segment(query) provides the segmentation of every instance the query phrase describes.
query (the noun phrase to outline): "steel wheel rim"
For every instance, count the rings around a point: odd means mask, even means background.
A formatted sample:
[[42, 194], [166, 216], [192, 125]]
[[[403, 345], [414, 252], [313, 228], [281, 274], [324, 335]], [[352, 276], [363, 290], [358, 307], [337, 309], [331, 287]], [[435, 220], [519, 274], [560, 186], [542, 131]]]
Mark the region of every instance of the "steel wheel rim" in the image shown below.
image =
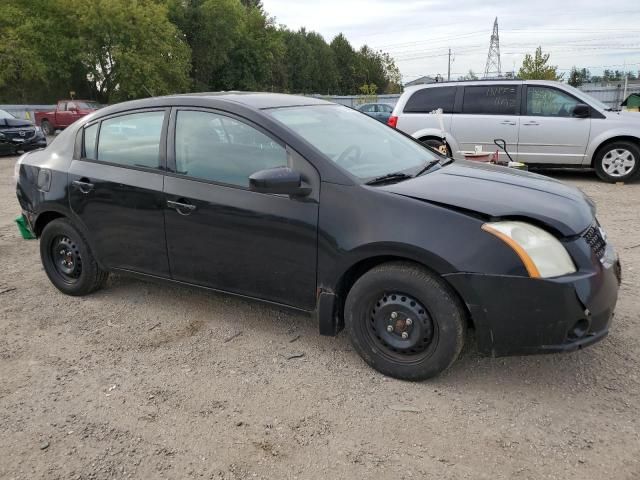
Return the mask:
[[435, 349], [439, 336], [437, 323], [426, 307], [416, 298], [402, 292], [391, 291], [382, 293], [372, 303], [367, 312], [366, 327], [366, 336], [371, 346], [376, 348], [387, 359], [395, 362], [407, 364], [418, 363], [429, 357]]
[[626, 175], [633, 170], [636, 164], [636, 159], [632, 152], [626, 149], [612, 149], [603, 156], [602, 163], [603, 170], [612, 177], [621, 177]]
[[82, 259], [80, 253], [79, 248], [75, 242], [67, 236], [63, 235], [54, 237], [50, 244], [50, 253], [53, 266], [58, 277], [67, 284], [73, 284], [78, 282], [82, 272]]

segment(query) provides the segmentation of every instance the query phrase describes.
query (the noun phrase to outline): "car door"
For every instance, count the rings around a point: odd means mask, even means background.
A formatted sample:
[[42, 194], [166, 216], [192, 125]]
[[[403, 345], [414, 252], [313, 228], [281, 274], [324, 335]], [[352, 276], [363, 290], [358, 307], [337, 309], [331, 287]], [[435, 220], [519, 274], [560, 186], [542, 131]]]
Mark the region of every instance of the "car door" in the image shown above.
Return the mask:
[[62, 128], [67, 126], [71, 123], [70, 119], [71, 113], [68, 109], [68, 102], [64, 101], [59, 101], [56, 108], [55, 117], [55, 123], [54, 128]]
[[161, 277], [170, 277], [165, 238], [164, 217], [165, 200], [163, 191], [164, 167], [166, 160], [166, 131], [168, 120], [168, 109], [152, 109], [116, 115], [89, 124], [83, 128], [84, 145], [82, 151], [82, 158], [73, 160], [68, 172], [70, 208], [84, 225], [97, 257], [106, 267], [124, 269]]
[[377, 118], [377, 114], [376, 105], [374, 104], [367, 104], [360, 107], [359, 110], [364, 113], [374, 118]]
[[[169, 139], [169, 170], [165, 182], [167, 208], [165, 212], [166, 234], [172, 277], [177, 280], [311, 310], [315, 304], [319, 176], [313, 167], [279, 141], [254, 124], [233, 115], [209, 110], [180, 108], [173, 111]], [[257, 171], [286, 165], [303, 172], [305, 176], [317, 178], [315, 192], [309, 197], [301, 198], [253, 192], [248, 187], [248, 177]]]
[[458, 112], [453, 115], [451, 128], [453, 136], [457, 142], [459, 150], [453, 154], [458, 158], [464, 158], [464, 152], [474, 152], [476, 146], [480, 146], [484, 152], [494, 152], [499, 149], [494, 143], [494, 139], [504, 139], [510, 153], [515, 160], [517, 156], [518, 130], [520, 121], [520, 103], [521, 87], [520, 83], [511, 82], [502, 84], [468, 85], [463, 87], [462, 104]]
[[67, 118], [68, 124], [64, 126], [67, 126], [73, 123], [84, 115], [80, 113], [79, 108], [76, 102], [68, 102], [67, 107], [67, 109], [69, 113], [68, 120]]
[[538, 85], [528, 85], [524, 87], [525, 109], [521, 117], [518, 147], [519, 160], [526, 163], [541, 164], [582, 165], [589, 139], [592, 119], [573, 116], [573, 109], [582, 102], [568, 93], [554, 87]]

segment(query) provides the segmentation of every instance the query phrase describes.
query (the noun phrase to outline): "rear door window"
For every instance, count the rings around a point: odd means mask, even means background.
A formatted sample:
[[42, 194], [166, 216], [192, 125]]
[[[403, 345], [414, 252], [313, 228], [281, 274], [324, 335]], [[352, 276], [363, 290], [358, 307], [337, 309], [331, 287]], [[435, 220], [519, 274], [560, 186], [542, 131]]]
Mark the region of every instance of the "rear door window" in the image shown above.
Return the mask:
[[96, 146], [97, 134], [99, 123], [94, 124], [89, 126], [84, 129], [84, 151], [83, 158], [95, 160], [96, 156]]
[[100, 129], [98, 145], [98, 160], [122, 165], [149, 168], [160, 168], [160, 158], [159, 154], [162, 130], [165, 113], [164, 111], [145, 112], [129, 114], [115, 117], [102, 121]]
[[438, 87], [426, 88], [416, 91], [409, 99], [403, 110], [406, 113], [429, 113], [442, 107], [444, 113], [451, 113], [453, 110], [456, 91], [456, 86], [449, 86], [447, 87]]
[[501, 115], [516, 115], [519, 113], [518, 96], [520, 87], [517, 85], [484, 85], [480, 86], [468, 86], [464, 87], [464, 95], [462, 113], [468, 114]]

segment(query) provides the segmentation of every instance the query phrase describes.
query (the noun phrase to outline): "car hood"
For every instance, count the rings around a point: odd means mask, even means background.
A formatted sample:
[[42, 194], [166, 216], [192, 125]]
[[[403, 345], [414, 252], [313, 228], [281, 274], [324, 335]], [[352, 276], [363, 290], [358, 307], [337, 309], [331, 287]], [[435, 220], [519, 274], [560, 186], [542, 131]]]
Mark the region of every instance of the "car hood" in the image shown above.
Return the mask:
[[529, 218], [553, 228], [566, 237], [579, 234], [592, 224], [595, 214], [595, 207], [592, 201], [578, 189], [544, 176], [509, 168], [467, 161], [456, 161], [438, 170], [398, 183], [377, 187], [393, 193], [429, 202], [474, 212], [490, 217], [501, 218]]
[[6, 118], [4, 119], [0, 119], [0, 129], [7, 129], [20, 128], [29, 127], [33, 126], [33, 123], [27, 120], [20, 119], [14, 118]]

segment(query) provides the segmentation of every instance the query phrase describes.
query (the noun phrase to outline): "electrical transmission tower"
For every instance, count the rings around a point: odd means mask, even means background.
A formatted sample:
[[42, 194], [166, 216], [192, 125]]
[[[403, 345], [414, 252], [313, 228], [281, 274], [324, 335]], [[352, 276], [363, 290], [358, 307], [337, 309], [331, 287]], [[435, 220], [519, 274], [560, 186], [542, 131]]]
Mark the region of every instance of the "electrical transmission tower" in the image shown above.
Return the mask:
[[498, 23], [497, 16], [494, 21], [493, 32], [491, 36], [489, 49], [483, 78], [493, 78], [502, 76], [501, 68], [500, 51], [499, 42]]

